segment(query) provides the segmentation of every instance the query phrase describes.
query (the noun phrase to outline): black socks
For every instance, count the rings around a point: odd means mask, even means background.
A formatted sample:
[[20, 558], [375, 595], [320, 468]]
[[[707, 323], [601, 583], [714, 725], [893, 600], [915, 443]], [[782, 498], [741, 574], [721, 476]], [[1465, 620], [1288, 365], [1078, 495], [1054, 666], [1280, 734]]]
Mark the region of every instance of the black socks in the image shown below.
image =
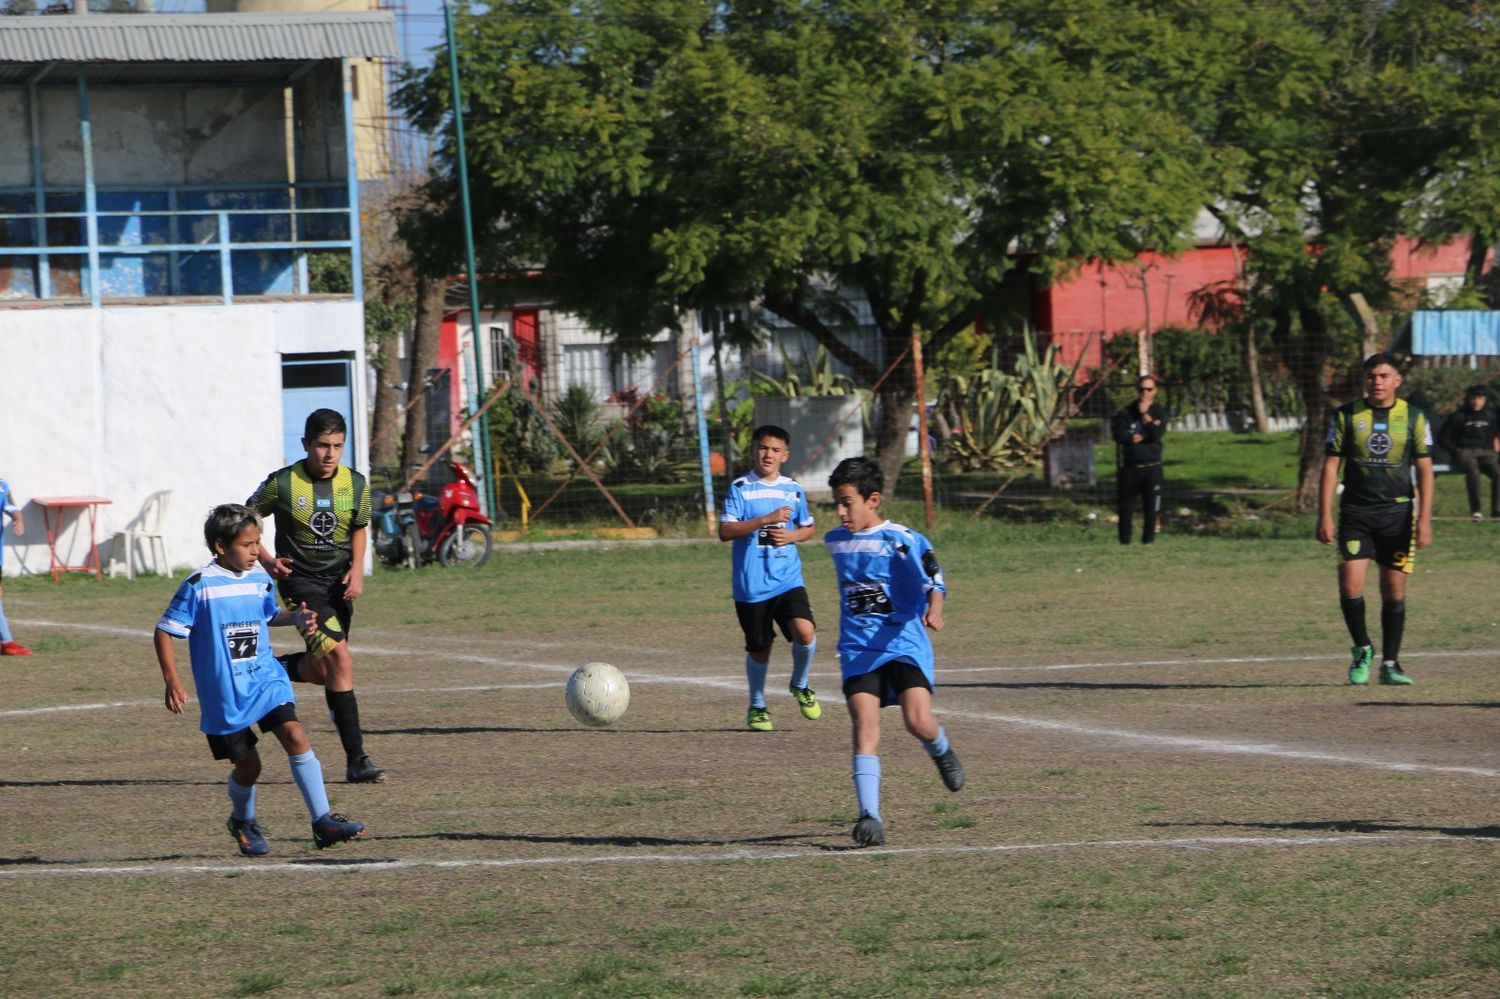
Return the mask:
[[325, 690], [325, 699], [331, 713], [347, 758], [351, 761], [359, 759], [364, 753], [357, 701], [353, 691], [339, 691]]
[[[1344, 619], [1354, 645], [1361, 647], [1372, 645], [1366, 624], [1364, 596], [1347, 597], [1341, 595], [1340, 604]], [[1384, 609], [1381, 615], [1384, 621]]]
[[1382, 662], [1397, 662], [1404, 632], [1405, 610], [1405, 600], [1383, 601], [1381, 613], [1382, 645]]

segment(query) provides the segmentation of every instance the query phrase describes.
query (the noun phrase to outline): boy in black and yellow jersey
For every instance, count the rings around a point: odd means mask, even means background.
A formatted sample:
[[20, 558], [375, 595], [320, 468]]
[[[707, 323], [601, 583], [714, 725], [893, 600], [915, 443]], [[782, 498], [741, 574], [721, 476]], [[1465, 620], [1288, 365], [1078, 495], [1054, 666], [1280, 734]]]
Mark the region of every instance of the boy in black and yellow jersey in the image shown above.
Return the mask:
[[[1370, 558], [1380, 565], [1382, 652], [1379, 683], [1403, 685], [1413, 683], [1399, 665], [1399, 652], [1404, 628], [1406, 583], [1417, 550], [1430, 543], [1433, 488], [1432, 431], [1424, 412], [1395, 396], [1402, 380], [1392, 355], [1378, 352], [1363, 363], [1364, 398], [1340, 407], [1329, 426], [1320, 487], [1317, 539], [1324, 544], [1338, 543], [1341, 559], [1339, 578], [1341, 608], [1354, 645], [1348, 675], [1349, 684], [1367, 683], [1374, 650], [1365, 624], [1364, 582]], [[1341, 459], [1344, 467], [1343, 493], [1336, 530], [1332, 510]], [[1418, 478], [1413, 496], [1412, 469]]]
[[279, 657], [292, 680], [324, 685], [326, 700], [347, 756], [346, 778], [350, 783], [380, 782], [388, 771], [373, 764], [364, 749], [357, 702], [353, 688], [353, 665], [348, 643], [354, 601], [361, 595], [371, 502], [365, 477], [340, 463], [348, 429], [341, 414], [331, 409], [318, 409], [308, 416], [302, 441], [307, 457], [269, 475], [245, 504], [264, 516], [275, 516], [275, 558], [262, 548], [259, 560], [277, 582], [279, 593], [289, 609], [305, 604], [318, 615], [318, 628], [306, 635], [307, 652]]

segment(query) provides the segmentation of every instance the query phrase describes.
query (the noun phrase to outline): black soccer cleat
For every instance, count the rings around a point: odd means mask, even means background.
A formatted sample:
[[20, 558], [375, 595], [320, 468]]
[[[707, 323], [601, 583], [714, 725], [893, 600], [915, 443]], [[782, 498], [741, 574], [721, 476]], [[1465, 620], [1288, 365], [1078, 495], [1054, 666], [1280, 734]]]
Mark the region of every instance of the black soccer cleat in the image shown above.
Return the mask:
[[312, 827], [315, 847], [322, 849], [334, 846], [340, 843], [361, 838], [365, 828], [362, 823], [348, 820], [344, 815], [329, 812], [313, 822]]
[[933, 758], [944, 784], [950, 792], [957, 792], [965, 786], [965, 774], [962, 764], [954, 750], [950, 747], [945, 753]]
[[853, 839], [858, 847], [878, 846], [883, 845], [885, 841], [882, 822], [879, 818], [865, 814], [855, 824], [851, 833]]
[[357, 758], [349, 761], [346, 771], [346, 782], [351, 783], [376, 783], [384, 781], [388, 772], [386, 768], [376, 766], [371, 760], [367, 753]]

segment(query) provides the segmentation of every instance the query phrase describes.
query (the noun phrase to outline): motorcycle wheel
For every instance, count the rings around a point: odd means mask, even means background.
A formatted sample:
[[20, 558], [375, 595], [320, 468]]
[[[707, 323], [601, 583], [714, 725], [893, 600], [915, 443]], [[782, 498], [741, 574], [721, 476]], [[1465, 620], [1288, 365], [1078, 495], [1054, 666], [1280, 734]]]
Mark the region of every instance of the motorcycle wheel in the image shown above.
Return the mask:
[[449, 536], [444, 542], [439, 552], [439, 561], [444, 567], [461, 566], [476, 568], [483, 566], [490, 556], [493, 543], [490, 532], [485, 526], [474, 524], [465, 524]]
[[410, 569], [417, 569], [422, 563], [422, 544], [420, 534], [414, 524], [408, 524], [403, 533], [403, 545], [405, 549], [405, 557], [404, 562]]

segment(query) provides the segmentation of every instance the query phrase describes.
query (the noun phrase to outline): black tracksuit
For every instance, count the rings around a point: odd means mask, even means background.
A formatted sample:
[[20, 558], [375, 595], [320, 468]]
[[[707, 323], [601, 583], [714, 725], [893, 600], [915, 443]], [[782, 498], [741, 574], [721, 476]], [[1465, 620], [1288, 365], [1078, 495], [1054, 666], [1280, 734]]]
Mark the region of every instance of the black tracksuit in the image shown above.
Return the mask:
[[[1154, 540], [1157, 518], [1161, 510], [1163, 477], [1162, 472], [1162, 437], [1165, 431], [1165, 412], [1153, 402], [1142, 415], [1137, 402], [1132, 402], [1115, 414], [1111, 422], [1111, 435], [1120, 448], [1121, 464], [1118, 477], [1117, 504], [1119, 539], [1121, 544], [1130, 544], [1133, 510], [1138, 502], [1144, 507], [1144, 519], [1141, 540], [1148, 545]], [[1141, 435], [1139, 443], [1133, 440], [1133, 435]]]
[[1443, 425], [1439, 443], [1464, 471], [1471, 515], [1481, 513], [1480, 496], [1480, 473], [1490, 478], [1490, 517], [1500, 517], [1500, 463], [1493, 448], [1493, 443], [1500, 430], [1500, 418], [1489, 406], [1476, 411], [1467, 404], [1448, 416]]

